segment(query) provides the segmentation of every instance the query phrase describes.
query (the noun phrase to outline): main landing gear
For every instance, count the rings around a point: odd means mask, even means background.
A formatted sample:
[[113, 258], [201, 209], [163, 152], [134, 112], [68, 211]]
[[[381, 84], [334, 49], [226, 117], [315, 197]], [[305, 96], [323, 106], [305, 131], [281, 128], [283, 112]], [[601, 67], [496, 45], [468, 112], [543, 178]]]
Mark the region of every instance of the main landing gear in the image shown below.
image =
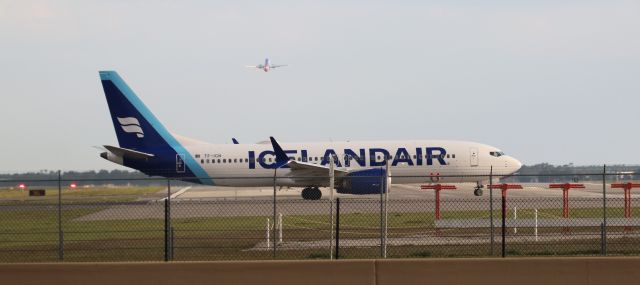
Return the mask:
[[305, 200], [319, 200], [322, 196], [322, 194], [318, 187], [307, 187], [302, 190], [302, 198]]
[[483, 185], [479, 183], [478, 182], [476, 188], [475, 186], [474, 195], [477, 196], [481, 196], [483, 195], [483, 191], [484, 185]]

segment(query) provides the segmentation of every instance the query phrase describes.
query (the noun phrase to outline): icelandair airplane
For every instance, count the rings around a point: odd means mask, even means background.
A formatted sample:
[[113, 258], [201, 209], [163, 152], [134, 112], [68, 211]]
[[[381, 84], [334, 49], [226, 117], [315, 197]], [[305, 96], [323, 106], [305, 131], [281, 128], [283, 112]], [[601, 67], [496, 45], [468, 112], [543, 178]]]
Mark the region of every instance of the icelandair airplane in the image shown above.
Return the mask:
[[252, 66], [245, 66], [251, 68], [255, 68], [263, 70], [264, 72], [268, 72], [268, 70], [286, 66], [288, 65], [272, 65], [270, 64], [270, 60], [267, 58], [266, 58], [263, 64]]
[[119, 146], [104, 145], [106, 152], [100, 153], [101, 157], [118, 164], [138, 170], [148, 175], [168, 177], [201, 184], [244, 187], [273, 185], [273, 174], [277, 171], [277, 186], [303, 187], [302, 195], [303, 199], [321, 199], [320, 187], [328, 187], [332, 160], [337, 193], [360, 194], [379, 194], [386, 177], [385, 166], [389, 163], [389, 174], [394, 184], [446, 182], [450, 183], [477, 182], [475, 195], [482, 195], [483, 182], [488, 180], [486, 176], [492, 167], [494, 177], [498, 178], [510, 175], [519, 170], [522, 163], [494, 147], [473, 142], [438, 140], [380, 141], [308, 143], [280, 143], [271, 136], [270, 142], [254, 144], [211, 144], [170, 133], [151, 112], [115, 71], [99, 71]]

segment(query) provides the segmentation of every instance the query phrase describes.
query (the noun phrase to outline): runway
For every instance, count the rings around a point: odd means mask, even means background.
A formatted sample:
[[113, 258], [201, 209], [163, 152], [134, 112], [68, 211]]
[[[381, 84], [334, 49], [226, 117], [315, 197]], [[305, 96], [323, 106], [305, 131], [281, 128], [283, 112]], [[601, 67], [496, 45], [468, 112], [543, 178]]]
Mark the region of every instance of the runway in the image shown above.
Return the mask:
[[[189, 190], [175, 197], [175, 199], [190, 200], [224, 199], [224, 200], [239, 199], [273, 199], [273, 187], [243, 187], [203, 186], [194, 186]], [[390, 188], [389, 195], [389, 199], [434, 199], [434, 190], [420, 190], [420, 184], [392, 184]], [[544, 197], [562, 197], [562, 190], [556, 189], [548, 189], [548, 184], [532, 183], [522, 183], [524, 189], [510, 190], [508, 196], [513, 198]], [[460, 183], [458, 184], [450, 184], [456, 186], [458, 190], [443, 190], [441, 193], [441, 199], [457, 198], [488, 199], [489, 191], [485, 186], [483, 198], [472, 195], [476, 183]], [[577, 190], [571, 190], [569, 195], [573, 198], [602, 198], [602, 183], [584, 183], [586, 188]], [[287, 198], [300, 199], [301, 195], [301, 188], [286, 188], [277, 188], [276, 194], [279, 199]], [[379, 195], [355, 195], [334, 193], [334, 197], [369, 199], [379, 199]], [[624, 198], [623, 191], [619, 189], [611, 189], [609, 184], [607, 184], [607, 198]], [[330, 195], [328, 188], [321, 188], [323, 199], [327, 199]], [[500, 190], [493, 190], [494, 197], [500, 197]]]
[[[233, 217], [264, 216], [268, 217], [273, 215], [273, 188], [199, 187], [173, 189], [171, 208], [172, 218]], [[148, 200], [131, 203], [108, 203], [94, 205], [105, 209], [77, 218], [78, 221], [143, 219], [160, 219], [164, 217], [164, 199], [156, 199], [144, 198]], [[433, 190], [420, 190], [419, 185], [393, 185], [389, 193], [388, 211], [394, 213], [431, 213], [435, 211], [435, 203]], [[562, 190], [543, 189], [540, 184], [530, 184], [519, 190], [510, 191], [507, 204], [508, 209], [518, 208], [521, 213], [531, 212], [535, 209], [562, 209]], [[323, 199], [314, 201], [300, 199], [300, 189], [283, 188], [276, 191], [277, 212], [287, 216], [296, 215], [328, 215], [331, 210], [328, 189], [323, 188]], [[452, 211], [459, 212], [472, 211], [476, 213], [491, 209], [488, 190], [480, 198], [473, 195], [474, 184], [458, 185], [459, 190], [443, 190], [441, 196], [441, 211]], [[333, 198], [341, 198], [342, 214], [357, 213], [380, 213], [381, 195], [361, 195], [335, 194]], [[588, 184], [586, 189], [575, 190], [570, 193], [570, 205], [572, 209], [589, 208], [598, 209], [602, 204], [601, 184]], [[622, 191], [608, 189], [607, 201], [609, 207], [622, 207], [624, 203]], [[494, 190], [493, 209], [497, 210], [500, 206], [500, 190]], [[74, 205], [65, 205], [66, 208]]]

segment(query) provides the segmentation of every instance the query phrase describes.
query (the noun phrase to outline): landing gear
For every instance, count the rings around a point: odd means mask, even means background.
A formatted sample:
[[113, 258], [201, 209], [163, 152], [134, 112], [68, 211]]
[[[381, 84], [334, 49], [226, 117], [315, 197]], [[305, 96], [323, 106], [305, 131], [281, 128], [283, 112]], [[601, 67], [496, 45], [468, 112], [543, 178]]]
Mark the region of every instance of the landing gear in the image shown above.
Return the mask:
[[481, 196], [483, 195], [483, 191], [484, 185], [483, 185], [479, 183], [478, 183], [476, 187], [475, 186], [474, 195], [477, 196]]
[[322, 196], [322, 194], [318, 187], [307, 187], [302, 190], [302, 198], [305, 200], [319, 200]]

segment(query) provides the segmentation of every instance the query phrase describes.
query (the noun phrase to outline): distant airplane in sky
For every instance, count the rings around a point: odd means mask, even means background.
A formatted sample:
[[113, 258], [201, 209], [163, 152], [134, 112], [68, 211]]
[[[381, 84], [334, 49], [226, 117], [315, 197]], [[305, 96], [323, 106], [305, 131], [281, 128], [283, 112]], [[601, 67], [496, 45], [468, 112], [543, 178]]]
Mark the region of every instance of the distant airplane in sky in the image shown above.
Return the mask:
[[275, 69], [275, 68], [287, 66], [288, 65], [271, 65], [270, 60], [267, 58], [266, 58], [263, 64], [252, 66], [245, 66], [247, 67], [260, 69], [266, 72], [267, 72], [271, 69]]

